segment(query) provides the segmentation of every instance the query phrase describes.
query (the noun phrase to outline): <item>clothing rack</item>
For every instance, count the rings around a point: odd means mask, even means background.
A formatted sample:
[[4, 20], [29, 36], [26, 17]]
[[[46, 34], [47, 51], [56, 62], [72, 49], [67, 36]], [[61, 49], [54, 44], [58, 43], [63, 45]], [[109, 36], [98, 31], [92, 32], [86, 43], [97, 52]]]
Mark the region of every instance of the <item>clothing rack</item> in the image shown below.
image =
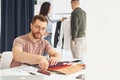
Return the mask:
[[55, 15], [70, 15], [72, 13], [55, 13]]
[[72, 14], [70, 13], [55, 13], [56, 16], [61, 16], [65, 19], [70, 18], [68, 17]]

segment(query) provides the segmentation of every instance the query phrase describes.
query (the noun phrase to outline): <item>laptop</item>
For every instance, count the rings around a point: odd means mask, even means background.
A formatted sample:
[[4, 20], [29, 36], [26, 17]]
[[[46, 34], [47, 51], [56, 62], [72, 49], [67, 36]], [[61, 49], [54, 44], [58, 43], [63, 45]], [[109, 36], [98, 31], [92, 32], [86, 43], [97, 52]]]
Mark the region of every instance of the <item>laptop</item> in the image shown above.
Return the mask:
[[44, 80], [44, 76], [42, 75], [30, 75], [26, 76], [0, 76], [0, 80]]

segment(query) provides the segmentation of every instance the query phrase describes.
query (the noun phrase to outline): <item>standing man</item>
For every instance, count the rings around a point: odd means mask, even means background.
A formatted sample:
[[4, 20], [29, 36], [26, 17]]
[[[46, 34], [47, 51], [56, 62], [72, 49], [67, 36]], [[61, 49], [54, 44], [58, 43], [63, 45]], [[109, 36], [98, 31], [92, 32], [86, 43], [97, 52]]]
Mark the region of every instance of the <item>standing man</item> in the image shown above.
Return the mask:
[[[32, 30], [28, 33], [24, 35], [18, 37], [14, 40], [13, 45], [12, 51], [13, 53], [13, 59], [11, 65], [11, 67], [14, 67], [22, 65], [24, 63], [30, 64], [31, 65], [38, 64], [41, 69], [46, 70], [47, 70], [48, 66], [51, 65], [56, 65], [59, 60], [60, 62], [60, 56], [54, 49], [47, 40], [46, 40], [42, 38], [46, 31], [48, 20], [42, 15], [38, 15], [34, 16], [31, 23], [30, 24], [30, 28]], [[50, 56], [50, 58], [49, 59], [45, 59], [47, 58], [43, 56], [44, 52], [47, 52]]]
[[85, 11], [80, 8], [80, 4], [79, 0], [71, 0], [71, 6], [73, 10], [73, 12], [71, 14], [71, 37], [72, 35], [71, 44], [71, 48], [73, 56], [73, 58], [75, 58], [83, 60], [83, 55], [85, 52], [85, 38], [86, 32], [85, 34], [86, 24], [86, 15]]

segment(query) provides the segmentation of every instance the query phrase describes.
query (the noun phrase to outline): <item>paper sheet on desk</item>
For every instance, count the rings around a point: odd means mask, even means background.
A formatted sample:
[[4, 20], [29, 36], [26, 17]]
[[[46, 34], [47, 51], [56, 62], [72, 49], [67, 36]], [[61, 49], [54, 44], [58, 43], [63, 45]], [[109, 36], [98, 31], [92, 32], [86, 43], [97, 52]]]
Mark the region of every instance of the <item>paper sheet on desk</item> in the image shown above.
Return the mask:
[[6, 69], [0, 70], [0, 76], [3, 75], [31, 75], [30, 72], [31, 72], [37, 75], [43, 75], [39, 73], [37, 73], [37, 71], [38, 69], [31, 66], [28, 66], [25, 65], [21, 66], [13, 68]]
[[30, 74], [23, 70], [19, 69], [6, 69], [4, 70], [0, 70], [0, 76], [15, 75], [17, 76], [18, 75], [30, 75]]

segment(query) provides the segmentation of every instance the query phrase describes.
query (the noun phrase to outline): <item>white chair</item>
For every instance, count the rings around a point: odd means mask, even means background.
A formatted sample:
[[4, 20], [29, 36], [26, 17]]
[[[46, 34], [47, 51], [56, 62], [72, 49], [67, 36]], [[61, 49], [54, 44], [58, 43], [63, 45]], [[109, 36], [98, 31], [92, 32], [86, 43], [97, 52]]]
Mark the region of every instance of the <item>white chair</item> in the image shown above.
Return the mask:
[[10, 68], [10, 64], [12, 60], [13, 56], [12, 51], [6, 51], [1, 54], [2, 55], [1, 60], [0, 69], [3, 69]]

